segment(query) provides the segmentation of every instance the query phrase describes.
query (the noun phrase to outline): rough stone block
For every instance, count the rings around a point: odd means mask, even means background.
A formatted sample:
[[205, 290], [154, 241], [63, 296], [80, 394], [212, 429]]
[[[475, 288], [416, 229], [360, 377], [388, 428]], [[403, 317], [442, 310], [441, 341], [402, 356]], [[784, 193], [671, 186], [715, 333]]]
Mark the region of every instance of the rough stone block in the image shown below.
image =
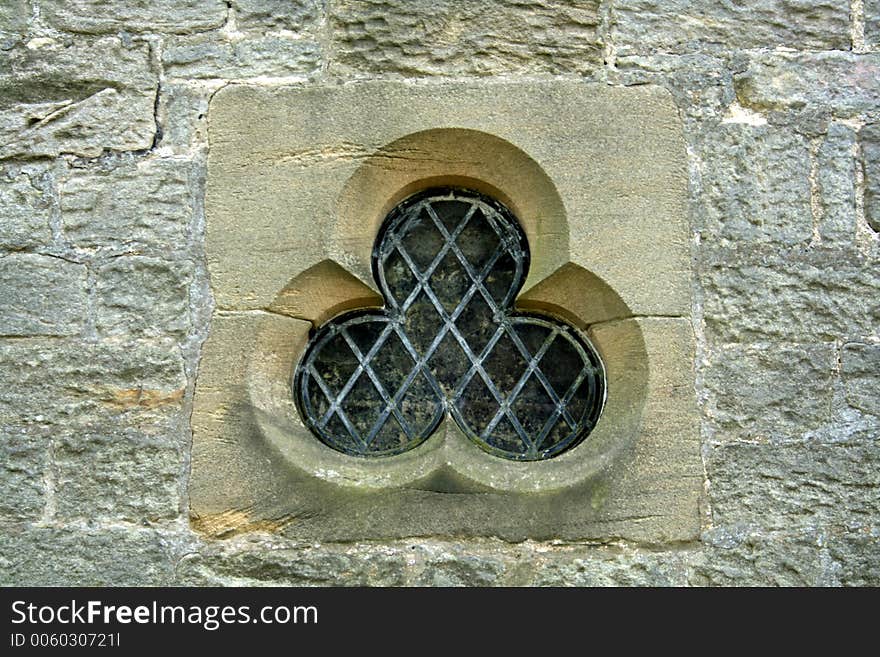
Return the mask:
[[709, 397], [705, 412], [708, 421], [715, 429], [712, 436], [716, 440], [797, 437], [829, 420], [831, 416], [833, 372], [837, 364], [837, 351], [835, 345], [795, 345], [772, 343], [763, 343], [752, 345], [731, 345], [710, 351], [705, 362], [704, 384]]
[[777, 53], [756, 55], [749, 60], [745, 71], [734, 76], [735, 87], [740, 104], [760, 112], [771, 110], [815, 111], [820, 110], [834, 113], [841, 117], [847, 117], [875, 110], [880, 102], [880, 54], [858, 54], [836, 51], [812, 54]]
[[875, 260], [851, 249], [825, 249], [782, 251], [762, 249], [705, 249], [700, 255], [699, 279], [704, 291], [704, 315], [707, 336], [712, 343], [731, 343], [785, 340], [799, 343], [828, 342], [875, 334], [880, 316], [880, 271]]
[[734, 443], [708, 448], [706, 456], [706, 468], [710, 486], [709, 493], [714, 523], [720, 526], [740, 526], [785, 531], [800, 527], [852, 528], [869, 527], [875, 524], [880, 508], [880, 447], [876, 441], [859, 445], [827, 444], [806, 441], [794, 443]]
[[632, 56], [617, 57], [616, 68], [621, 83], [626, 85], [659, 84], [670, 90], [679, 108], [698, 130], [703, 126], [702, 121], [714, 119], [725, 111], [735, 97], [728, 65], [723, 58], [700, 54], [680, 55]]
[[235, 11], [236, 23], [239, 28], [245, 30], [255, 29], [274, 30], [284, 30], [301, 33], [305, 30], [316, 27], [321, 16], [323, 3], [319, 0], [232, 0], [231, 4]]
[[863, 127], [859, 134], [859, 138], [865, 184], [864, 203], [866, 220], [874, 231], [880, 232], [880, 123], [872, 123]]
[[52, 240], [50, 221], [53, 201], [48, 176], [20, 170], [12, 170], [4, 171], [0, 168], [0, 247], [17, 250], [49, 245]]
[[139, 256], [122, 256], [97, 269], [97, 314], [96, 325], [99, 332], [105, 335], [125, 334], [147, 336], [156, 336], [185, 333], [190, 325], [188, 302], [191, 265], [187, 260], [168, 260]]
[[850, 343], [843, 346], [841, 357], [841, 374], [846, 390], [846, 398], [849, 405], [864, 412], [880, 416], [880, 344], [868, 344]]
[[9, 519], [33, 520], [41, 516], [45, 503], [45, 472], [49, 441], [51, 437], [47, 432], [37, 427], [30, 427], [13, 424], [1, 424], [0, 429], [0, 519], [5, 522]]
[[[573, 559], [571, 553], [548, 558], [544, 564], [540, 562], [528, 584], [537, 586], [592, 587], [648, 586], [653, 587], [687, 586], [687, 552], [670, 551], [655, 553], [626, 550], [611, 550], [602, 547], [586, 550], [578, 550], [579, 556]], [[537, 561], [533, 555], [531, 562]]]
[[868, 530], [859, 532], [850, 532], [840, 536], [833, 536], [828, 543], [828, 551], [837, 564], [837, 583], [845, 586], [876, 587], [880, 586], [880, 528], [875, 527]]
[[126, 46], [119, 38], [107, 37], [88, 41], [74, 41], [71, 46], [54, 41], [42, 42], [33, 47], [18, 46], [0, 54], [0, 159], [16, 156], [32, 157], [53, 156], [66, 153], [95, 158], [105, 150], [133, 150], [150, 148], [156, 128], [153, 113], [157, 81], [150, 67], [148, 45], [142, 43]]
[[111, 10], [107, 6], [105, 0], [42, 0], [40, 5], [42, 14], [47, 22], [55, 28], [70, 32], [94, 34], [110, 34], [120, 32], [150, 32], [187, 33], [220, 27], [226, 19], [227, 7], [225, 0], [151, 0], [147, 2], [133, 2], [129, 0], [114, 3]]
[[144, 159], [124, 158], [115, 166], [106, 170], [72, 169], [59, 182], [64, 237], [77, 249], [103, 249], [115, 252], [149, 251], [162, 254], [185, 249], [193, 215], [194, 201], [190, 187], [193, 164], [189, 161], [173, 159]]
[[108, 423], [98, 431], [90, 429], [67, 434], [56, 440], [54, 451], [54, 465], [55, 517], [61, 521], [80, 520], [151, 522], [178, 517], [180, 511], [183, 456], [172, 436], [153, 436], [134, 429], [116, 426]]
[[854, 130], [843, 124], [831, 123], [817, 154], [817, 182], [821, 207], [821, 213], [818, 230], [821, 240], [827, 243], [850, 244], [854, 242], [856, 227], [855, 151], [856, 137]]
[[194, 83], [180, 82], [163, 82], [160, 92], [158, 111], [158, 120], [162, 130], [162, 135], [159, 145], [163, 148], [169, 148], [177, 155], [205, 149], [207, 145], [207, 114], [209, 99], [216, 89], [212, 83], [198, 82]]
[[589, 72], [601, 66], [603, 58], [598, 0], [577, 0], [563, 4], [542, 0], [504, 0], [491, 6], [460, 0], [419, 1], [399, 0], [344, 0], [332, 4], [330, 20], [333, 30], [335, 57], [330, 69], [338, 66], [342, 71], [392, 72], [404, 75], [483, 75], [515, 71], [551, 72]]
[[875, 48], [880, 47], [880, 0], [863, 0], [864, 14], [864, 18], [865, 40], [868, 47]]
[[205, 544], [198, 553], [186, 556], [177, 567], [177, 584], [191, 586], [218, 586], [239, 585], [254, 586], [267, 584], [289, 586], [400, 586], [405, 583], [406, 555], [392, 548], [355, 544], [348, 546], [321, 545], [307, 546], [255, 534], [250, 536]]
[[203, 79], [243, 79], [260, 76], [274, 77], [305, 76], [317, 72], [321, 64], [321, 48], [317, 42], [299, 40], [281, 36], [254, 36], [235, 41], [221, 40], [212, 35], [182, 38], [166, 45], [162, 55], [162, 62], [167, 75], [172, 78]]
[[416, 554], [419, 563], [412, 583], [416, 586], [439, 586], [443, 587], [460, 586], [496, 586], [501, 583], [508, 565], [502, 556], [491, 554], [470, 554], [462, 550], [442, 550], [420, 548], [416, 550], [427, 554]]
[[762, 0], [747, 3], [713, 2], [707, 3], [702, 0], [617, 0], [613, 6], [613, 41], [619, 54], [680, 53], [698, 51], [714, 51], [785, 46], [801, 50], [819, 50], [826, 49], [849, 50], [850, 42], [848, 4], [833, 0]]
[[179, 411], [186, 386], [181, 353], [176, 341], [122, 341], [112, 340], [97, 342], [35, 338], [0, 341], [0, 423], [34, 423], [59, 427], [86, 427], [96, 422], [149, 425], [148, 416]]
[[76, 335], [83, 329], [87, 310], [86, 271], [85, 266], [54, 257], [32, 254], [12, 254], [0, 257], [0, 288], [4, 291], [0, 298], [0, 336]]
[[810, 161], [808, 144], [804, 138], [794, 133], [766, 126], [757, 127], [740, 124], [722, 124], [715, 132], [706, 134], [698, 155], [704, 212], [699, 220], [702, 240], [710, 246], [724, 246], [748, 243], [774, 243], [786, 245], [808, 242], [812, 236], [812, 220], [810, 206]]
[[749, 586], [753, 587], [782, 586], [827, 586], [836, 584], [836, 566], [827, 551], [820, 548], [820, 538], [810, 531], [791, 534], [766, 533], [750, 531], [744, 528], [719, 528], [703, 536], [706, 550], [695, 554], [690, 563], [689, 583], [699, 586]]
[[6, 586], [168, 586], [173, 579], [175, 561], [188, 545], [186, 537], [136, 527], [72, 529], [52, 527], [34, 527], [23, 525], [6, 525], [0, 533], [0, 584]]
[[5, 0], [0, 6], [0, 45], [7, 43], [12, 44], [21, 35], [26, 31], [31, 14], [31, 7], [28, 0]]

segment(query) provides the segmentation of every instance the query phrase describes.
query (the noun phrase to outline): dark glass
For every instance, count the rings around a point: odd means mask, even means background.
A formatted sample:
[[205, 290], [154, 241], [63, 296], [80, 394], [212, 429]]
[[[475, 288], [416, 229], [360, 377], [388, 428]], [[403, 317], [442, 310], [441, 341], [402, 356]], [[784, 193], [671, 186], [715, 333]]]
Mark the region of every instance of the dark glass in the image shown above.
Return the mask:
[[586, 338], [571, 327], [555, 319], [515, 313], [511, 305], [528, 272], [529, 254], [526, 239], [514, 217], [500, 203], [469, 190], [433, 189], [407, 199], [388, 215], [373, 251], [374, 274], [387, 303], [382, 313], [352, 313], [328, 322], [314, 336], [296, 374], [295, 392], [301, 413], [311, 430], [324, 442], [337, 450], [360, 456], [392, 455], [411, 449], [428, 438], [447, 412], [470, 438], [490, 453], [515, 460], [536, 460], [554, 457], [581, 441], [596, 424], [604, 402], [604, 374], [600, 359]]

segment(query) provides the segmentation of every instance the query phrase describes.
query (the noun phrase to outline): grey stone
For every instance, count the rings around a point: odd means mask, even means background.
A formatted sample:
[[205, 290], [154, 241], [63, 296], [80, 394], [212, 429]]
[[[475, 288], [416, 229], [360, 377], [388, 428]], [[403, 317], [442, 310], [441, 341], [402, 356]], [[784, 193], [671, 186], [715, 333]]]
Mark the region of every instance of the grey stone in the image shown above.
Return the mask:
[[405, 583], [405, 566], [407, 555], [396, 549], [359, 544], [347, 545], [320, 545], [304, 546], [261, 534], [251, 534], [250, 536], [208, 543], [196, 554], [184, 558], [178, 566], [176, 584], [191, 586], [245, 585], [320, 586], [399, 586]]
[[880, 416], [880, 390], [878, 390], [878, 381], [880, 381], [880, 344], [867, 344], [851, 343], [843, 346], [841, 357], [841, 375], [845, 386], [847, 402], [852, 406], [867, 413]]
[[817, 154], [817, 181], [821, 214], [818, 228], [819, 234], [823, 242], [845, 245], [854, 243], [856, 227], [855, 150], [856, 134], [850, 127], [837, 123], [831, 123]]
[[226, 19], [227, 5], [224, 0], [151, 0], [147, 2], [116, 2], [109, 9], [104, 0], [41, 0], [41, 14], [50, 25], [64, 31], [93, 34], [109, 34], [121, 31], [132, 32], [153, 32], [186, 33], [220, 27]]
[[870, 227], [875, 231], [880, 233], [880, 122], [865, 125], [859, 133], [859, 137], [865, 186], [864, 198], [865, 216]]
[[123, 158], [118, 165], [108, 170], [72, 169], [59, 181], [63, 235], [77, 249], [102, 249], [106, 251], [125, 253], [148, 251], [159, 254], [185, 249], [193, 213], [194, 202], [190, 188], [192, 162], [175, 159], [145, 159]]
[[44, 176], [40, 177], [21, 170], [4, 172], [0, 168], [0, 247], [17, 250], [49, 245], [53, 238], [50, 223], [53, 198]]
[[169, 148], [176, 154], [188, 153], [206, 148], [207, 142], [207, 116], [208, 104], [215, 87], [206, 82], [189, 83], [185, 82], [164, 82], [160, 90], [158, 113], [158, 119], [162, 133], [159, 145], [164, 148]]
[[880, 0], [863, 0], [864, 14], [864, 22], [865, 40], [868, 47], [875, 48], [880, 47]]
[[808, 144], [804, 138], [789, 131], [766, 126], [757, 127], [741, 124], [723, 124], [711, 133], [706, 134], [698, 151], [701, 194], [704, 210], [699, 219], [701, 240], [709, 246], [722, 246], [764, 243], [790, 245], [809, 241], [812, 236], [812, 220], [810, 206], [810, 161]]
[[458, 0], [421, 1], [397, 0], [344, 0], [332, 4], [330, 17], [335, 54], [330, 70], [345, 73], [354, 71], [392, 73], [408, 76], [419, 75], [482, 75], [518, 71], [559, 73], [566, 72], [589, 73], [601, 66], [603, 57], [598, 0], [577, 0], [563, 4], [546, 0], [504, 0], [494, 3], [488, 11], [484, 4]]
[[474, 554], [459, 549], [454, 551], [440, 551], [439, 555], [435, 549], [420, 565], [412, 583], [417, 586], [477, 586], [486, 587], [500, 584], [507, 568], [505, 560], [496, 555]]
[[745, 71], [734, 76], [737, 97], [742, 105], [758, 111], [782, 110], [803, 111], [815, 111], [819, 109], [832, 112], [842, 117], [850, 117], [862, 112], [874, 112], [880, 102], [880, 54], [858, 54], [834, 51], [814, 54], [771, 53], [755, 55], [747, 61]]
[[606, 586], [648, 586], [653, 587], [686, 586], [688, 575], [686, 553], [671, 551], [656, 553], [600, 548], [578, 551], [587, 552], [585, 556], [573, 559], [565, 554], [547, 559], [546, 563], [538, 567], [530, 584], [540, 586], [591, 587]]
[[842, 340], [875, 334], [880, 315], [880, 270], [875, 259], [847, 249], [782, 250], [756, 249], [703, 249], [698, 275], [704, 294], [703, 307], [707, 338], [713, 343], [737, 343], [745, 341], [784, 340], [803, 343]]
[[828, 543], [828, 550], [839, 566], [838, 582], [844, 586], [873, 587], [880, 586], [880, 529], [875, 527], [866, 531], [846, 533], [840, 536], [831, 537]]
[[186, 384], [180, 350], [175, 341], [136, 341], [114, 340], [92, 342], [70, 339], [31, 338], [0, 341], [0, 422], [35, 424], [65, 428], [89, 426], [97, 421], [111, 424], [139, 426], [153, 424], [148, 418], [168, 411], [177, 412], [180, 408]]
[[730, 345], [712, 350], [708, 355], [703, 379], [708, 398], [704, 410], [707, 420], [714, 429], [713, 438], [717, 440], [799, 437], [806, 431], [831, 420], [832, 377], [837, 364], [837, 350], [834, 344], [796, 345], [768, 342], [754, 345]]
[[835, 49], [849, 50], [850, 41], [848, 4], [832, 0], [762, 0], [746, 3], [717, 2], [707, 3], [700, 0], [616, 0], [612, 9], [613, 24], [612, 39], [620, 55], [732, 50], [784, 46], [801, 50]]
[[316, 27], [323, 9], [321, 0], [232, 0], [231, 4], [235, 11], [236, 21], [237, 26], [241, 29], [287, 30], [297, 32]]
[[90, 428], [64, 435], [55, 441], [53, 464], [55, 506], [54, 517], [62, 521], [80, 520], [154, 522], [177, 517], [180, 513], [183, 455], [172, 437], [150, 435], [130, 427], [117, 427], [107, 422], [97, 430]]
[[13, 424], [1, 424], [0, 429], [0, 519], [0, 523], [9, 519], [32, 520], [39, 518], [45, 506], [45, 475], [48, 447], [52, 435], [38, 427], [30, 427]]
[[740, 529], [731, 531], [726, 528], [717, 528], [711, 534], [722, 534], [724, 538], [721, 545], [712, 545], [718, 539], [710, 534], [703, 538], [709, 544], [705, 550], [695, 555], [690, 564], [689, 581], [692, 585], [705, 586], [749, 586], [753, 587], [782, 586], [819, 586], [833, 584], [833, 565], [825, 558], [814, 534], [810, 532], [795, 534], [768, 534]]
[[279, 77], [312, 75], [319, 70], [321, 63], [321, 48], [317, 42], [293, 39], [285, 36], [268, 36], [254, 35], [237, 41], [221, 41], [209, 36], [183, 37], [167, 44], [162, 54], [162, 62], [167, 75], [172, 78], [203, 79], [244, 79], [259, 76]]
[[19, 46], [0, 54], [0, 159], [14, 156], [37, 157], [69, 153], [89, 157], [99, 156], [104, 150], [133, 150], [150, 148], [155, 132], [153, 109], [157, 85], [156, 76], [150, 69], [148, 45], [142, 43], [126, 46], [120, 39], [108, 37], [90, 41], [76, 41], [69, 45], [49, 40], [33, 48]]
[[12, 254], [0, 257], [0, 287], [4, 292], [0, 297], [0, 336], [75, 335], [83, 329], [87, 310], [86, 267], [60, 258], [34, 254]]
[[188, 303], [191, 268], [187, 260], [178, 261], [139, 256], [121, 256], [97, 269], [97, 312], [96, 325], [99, 332], [105, 335], [123, 334], [145, 336], [179, 335], [187, 331], [190, 324]]
[[808, 441], [791, 443], [734, 443], [713, 446], [706, 451], [706, 466], [710, 485], [709, 492], [714, 522], [719, 525], [742, 525], [755, 529], [790, 531], [796, 528], [813, 528], [817, 527], [853, 529], [873, 526], [880, 512], [880, 445], [875, 441], [862, 444], [824, 444]]
[[7, 39], [12, 39], [24, 33], [27, 29], [31, 13], [31, 7], [28, 0], [5, 0], [0, 6], [0, 43]]
[[0, 583], [4, 586], [167, 586], [172, 582], [174, 562], [186, 545], [185, 539], [171, 534], [136, 527], [92, 528], [35, 527], [24, 525], [4, 525], [0, 531]]
[[616, 61], [619, 82], [626, 85], [657, 84], [666, 87], [672, 94], [678, 107], [686, 119], [690, 119], [695, 129], [702, 127], [705, 120], [709, 118], [709, 126], [724, 111], [734, 98], [732, 76], [728, 64], [723, 58], [700, 54], [680, 55], [631, 56], [619, 57]]

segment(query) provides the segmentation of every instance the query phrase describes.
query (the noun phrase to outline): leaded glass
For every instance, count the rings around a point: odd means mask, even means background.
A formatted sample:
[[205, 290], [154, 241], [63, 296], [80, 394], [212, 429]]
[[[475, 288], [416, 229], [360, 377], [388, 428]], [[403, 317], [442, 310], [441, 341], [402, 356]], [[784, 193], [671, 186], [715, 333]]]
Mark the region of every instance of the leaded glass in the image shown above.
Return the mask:
[[327, 445], [354, 456], [396, 455], [425, 441], [448, 413], [468, 437], [490, 453], [514, 460], [539, 460], [554, 457], [584, 439], [597, 422], [605, 399], [604, 368], [594, 348], [580, 332], [555, 318], [514, 312], [513, 302], [527, 275], [530, 254], [524, 233], [510, 211], [495, 200], [470, 190], [431, 189], [408, 199], [395, 208], [385, 220], [373, 252], [373, 273], [386, 301], [382, 312], [353, 312], [328, 322], [315, 333], [297, 370], [294, 390], [301, 413], [310, 429]]

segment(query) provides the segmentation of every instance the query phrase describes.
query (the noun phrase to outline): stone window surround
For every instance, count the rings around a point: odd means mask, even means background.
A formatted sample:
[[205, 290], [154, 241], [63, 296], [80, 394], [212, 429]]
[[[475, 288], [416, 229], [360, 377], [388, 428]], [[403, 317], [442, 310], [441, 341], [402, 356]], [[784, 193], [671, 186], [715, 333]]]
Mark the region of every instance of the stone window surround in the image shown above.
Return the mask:
[[[701, 477], [698, 431], [694, 411], [684, 152], [677, 114], [666, 92], [650, 86], [621, 89], [582, 82], [404, 84], [372, 81], [325, 87], [231, 85], [216, 94], [209, 110], [210, 147], [207, 200], [207, 251], [216, 308], [198, 377], [193, 416], [194, 436], [191, 493], [194, 526], [218, 537], [257, 528], [326, 539], [381, 538], [425, 534], [464, 533], [515, 538], [596, 538], [619, 536], [655, 541], [692, 539], [698, 530]], [[303, 427], [290, 394], [290, 376], [312, 328], [347, 310], [381, 305], [370, 275], [370, 255], [380, 223], [395, 204], [418, 190], [441, 185], [467, 186], [499, 199], [521, 219], [534, 260], [516, 308], [558, 315], [587, 333], [599, 350], [608, 371], [608, 403], [591, 438], [557, 458], [540, 462], [506, 462], [483, 453], [447, 421], [419, 450], [369, 462], [330, 450]], [[437, 498], [451, 491], [469, 499], [463, 514]]]

